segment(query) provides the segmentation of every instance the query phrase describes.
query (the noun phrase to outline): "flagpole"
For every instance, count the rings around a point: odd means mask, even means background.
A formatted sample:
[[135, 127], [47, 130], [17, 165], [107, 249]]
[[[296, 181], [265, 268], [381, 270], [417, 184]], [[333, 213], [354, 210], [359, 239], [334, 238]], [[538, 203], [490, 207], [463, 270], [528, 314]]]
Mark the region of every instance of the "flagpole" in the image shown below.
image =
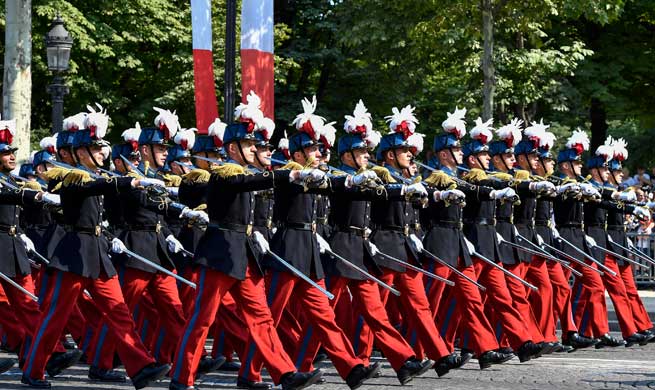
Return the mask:
[[226, 15], [225, 70], [224, 109], [224, 121], [229, 124], [233, 121], [235, 98], [235, 67], [236, 45], [236, 0], [226, 0]]

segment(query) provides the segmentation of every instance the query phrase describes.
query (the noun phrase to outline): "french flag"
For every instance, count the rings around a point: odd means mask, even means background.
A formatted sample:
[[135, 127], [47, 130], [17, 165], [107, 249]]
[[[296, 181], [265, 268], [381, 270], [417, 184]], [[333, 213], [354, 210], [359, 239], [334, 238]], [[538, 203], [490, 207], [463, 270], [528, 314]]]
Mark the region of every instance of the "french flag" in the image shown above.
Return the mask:
[[243, 101], [252, 89], [261, 99], [262, 103], [261, 109], [265, 116], [274, 119], [274, 16], [274, 0], [242, 0], [241, 35], [242, 94]]
[[191, 0], [192, 32], [193, 49], [196, 125], [199, 134], [207, 134], [209, 125], [213, 123], [218, 116], [217, 100], [215, 90], [213, 65], [212, 44], [211, 0]]

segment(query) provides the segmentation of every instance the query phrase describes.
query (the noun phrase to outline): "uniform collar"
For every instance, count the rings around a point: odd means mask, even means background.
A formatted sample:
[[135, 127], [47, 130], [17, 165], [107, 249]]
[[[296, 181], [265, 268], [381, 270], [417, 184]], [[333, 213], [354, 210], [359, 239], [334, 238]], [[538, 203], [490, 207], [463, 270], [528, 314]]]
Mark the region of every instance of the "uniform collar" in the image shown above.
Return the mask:
[[357, 170], [356, 169], [345, 164], [341, 164], [339, 167], [339, 170], [349, 174], [356, 174]]

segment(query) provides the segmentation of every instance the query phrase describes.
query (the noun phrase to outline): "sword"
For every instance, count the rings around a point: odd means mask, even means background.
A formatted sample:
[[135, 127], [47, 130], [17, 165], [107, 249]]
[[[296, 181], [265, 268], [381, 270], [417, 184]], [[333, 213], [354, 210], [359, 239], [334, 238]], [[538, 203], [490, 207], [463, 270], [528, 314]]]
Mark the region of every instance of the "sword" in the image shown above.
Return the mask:
[[552, 246], [545, 243], [543, 243], [543, 246], [559, 255], [567, 258], [585, 268], [587, 268], [599, 274], [599, 275], [603, 275], [604, 273], [603, 271], [592, 267], [588, 264]]
[[0, 278], [4, 280], [8, 283], [22, 292], [28, 296], [34, 301], [37, 302], [39, 301], [38, 297], [34, 295], [34, 294], [27, 290], [8, 276], [1, 272], [0, 273]]
[[196, 284], [184, 278], [154, 262], [143, 257], [132, 251], [128, 249], [124, 249], [123, 252], [130, 257], [143, 263], [154, 268], [158, 271], [163, 273], [176, 279], [179, 281], [188, 285], [194, 289], [196, 289]]
[[510, 242], [503, 239], [501, 242], [530, 254], [536, 255], [536, 256], [559, 263], [565, 268], [570, 271], [576, 276], [581, 277], [582, 273], [579, 272], [571, 267], [570, 267], [569, 263], [565, 261], [555, 257], [549, 254], [545, 254], [540, 251], [535, 251], [519, 245], [515, 243]]
[[97, 169], [102, 172], [107, 174], [112, 177], [118, 177], [122, 176], [114, 172], [98, 167]]
[[334, 295], [318, 284], [313, 280], [293, 266], [288, 262], [270, 250], [270, 249], [265, 252], [274, 258], [294, 274], [311, 285], [317, 289], [322, 293], [327, 296], [328, 300], [334, 300]]
[[538, 288], [511, 272], [482, 255], [474, 250], [472, 242], [469, 248], [471, 256], [474, 256], [500, 270], [506, 275], [518, 281], [525, 286], [533, 290], [534, 291], [538, 291]]
[[[643, 264], [637, 262], [624, 256], [610, 250], [606, 248], [604, 248], [596, 244], [594, 244], [590, 246], [593, 248], [591, 249], [597, 249], [604, 253], [632, 264], [648, 269], [649, 267]], [[589, 244], [591, 244], [588, 240], [587, 242]]]
[[[570, 263], [565, 260], [553, 256], [544, 249], [526, 238], [519, 234], [517, 229], [515, 229], [515, 233], [516, 237], [528, 243], [542, 253], [541, 257], [560, 263], [562, 267], [568, 270], [576, 276], [582, 278], [583, 274], [571, 267]], [[583, 261], [582, 264], [586, 264]], [[540, 241], [542, 239], [539, 237]]]
[[615, 278], [618, 275], [614, 271], [610, 269], [603, 264], [574, 245], [567, 240], [562, 237], [558, 233], [554, 237], [567, 245], [572, 248], [578, 253], [582, 255], [589, 260], [594, 263], [604, 271], [602, 272], [608, 273]]
[[56, 166], [67, 169], [75, 169], [82, 170], [88, 173], [95, 179], [101, 178], [101, 176], [91, 171], [85, 167], [82, 166], [74, 167], [68, 164], [53, 160], [48, 162]]
[[50, 264], [50, 261], [42, 255], [40, 254], [35, 250], [30, 250], [29, 253], [36, 257], [39, 261], [46, 265]]
[[182, 248], [181, 252], [182, 252], [184, 256], [189, 257], [193, 259], [195, 256], [195, 254], [186, 249]]
[[372, 280], [395, 295], [400, 297], [400, 292], [392, 287], [388, 285], [365, 270], [354, 264], [343, 257], [335, 253], [331, 250], [325, 248], [325, 252], [331, 256], [343, 262], [347, 266], [352, 269], [362, 274], [368, 278]]
[[[30, 180], [24, 177], [18, 175], [12, 174], [11, 175], [12, 177], [19, 180], [23, 182], [31, 182], [34, 180]], [[39, 183], [40, 187], [45, 190], [46, 188], [47, 187]]]
[[455, 267], [423, 248], [421, 252], [433, 260], [443, 265], [454, 273], [462, 278], [478, 287], [482, 291], [486, 291], [486, 287], [480, 284], [476, 281], [464, 274]]
[[139, 170], [140, 169], [133, 164], [133, 163], [123, 156], [122, 155], [120, 156], [124, 163], [129, 167], [131, 171], [133, 171], [137, 173], [143, 177], [147, 177], [146, 174]]
[[614, 241], [613, 240], [609, 234], [608, 237], [608, 241], [609, 241], [614, 245], [615, 245], [621, 249], [625, 250], [630, 253], [640, 258], [645, 261], [649, 262], [651, 264], [655, 265], [655, 260], [649, 257], [644, 253], [637, 248], [629, 241], [628, 241], [630, 248], [627, 248], [621, 245]]
[[[215, 159], [205, 157], [194, 155], [190, 157], [205, 161], [219, 165], [223, 165], [224, 163], [223, 161]], [[179, 161], [178, 164], [180, 164]], [[271, 160], [273, 160], [272, 158]]]
[[424, 269], [411, 264], [411, 263], [406, 262], [392, 256], [386, 254], [378, 250], [376, 254], [380, 255], [399, 264], [403, 265], [405, 267], [421, 273], [431, 278], [442, 282], [450, 286], [454, 286], [455, 284], [453, 281], [443, 278]]

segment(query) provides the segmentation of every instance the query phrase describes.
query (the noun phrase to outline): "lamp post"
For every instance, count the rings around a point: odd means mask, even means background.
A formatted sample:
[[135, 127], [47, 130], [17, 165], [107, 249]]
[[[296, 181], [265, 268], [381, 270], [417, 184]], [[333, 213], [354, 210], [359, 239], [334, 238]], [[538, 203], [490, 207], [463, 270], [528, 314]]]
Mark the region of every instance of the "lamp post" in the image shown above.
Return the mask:
[[63, 104], [64, 96], [69, 93], [69, 89], [64, 83], [63, 75], [69, 68], [70, 53], [73, 41], [68, 32], [64, 27], [64, 22], [58, 14], [51, 24], [51, 28], [45, 37], [47, 52], [48, 69], [53, 72], [54, 78], [52, 83], [47, 90], [52, 96], [52, 133], [55, 134], [62, 130], [63, 120]]

